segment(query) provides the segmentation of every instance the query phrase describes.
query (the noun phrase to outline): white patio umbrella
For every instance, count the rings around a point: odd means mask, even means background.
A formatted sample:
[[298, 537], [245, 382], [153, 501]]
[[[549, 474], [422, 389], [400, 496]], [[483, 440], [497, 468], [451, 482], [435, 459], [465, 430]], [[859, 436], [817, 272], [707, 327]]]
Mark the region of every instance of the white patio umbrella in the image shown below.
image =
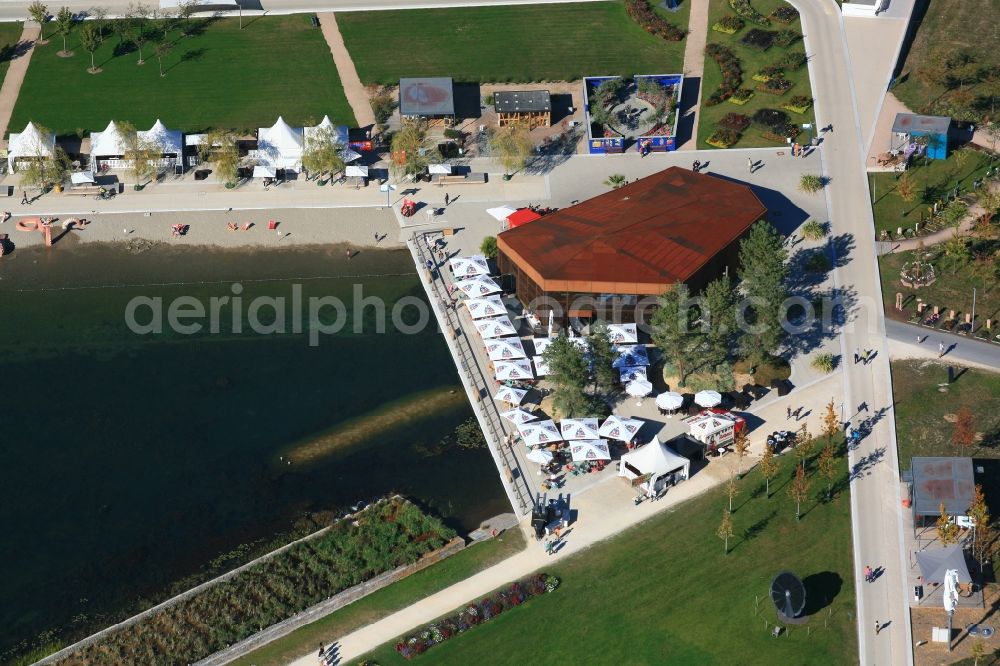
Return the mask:
[[540, 377], [550, 374], [550, 369], [542, 356], [535, 356], [532, 359], [535, 367], [536, 375]]
[[495, 400], [509, 404], [518, 405], [521, 403], [528, 391], [527, 390], [504, 386], [502, 386], [494, 397]]
[[517, 425], [537, 420], [538, 417], [523, 409], [518, 408], [500, 413], [500, 416]]
[[357, 160], [361, 158], [360, 154], [354, 151], [349, 148], [345, 148], [339, 152], [340, 157], [346, 164]]
[[452, 283], [458, 288], [471, 297], [481, 297], [501, 292], [502, 290], [496, 282], [488, 277], [480, 276], [474, 278], [458, 280]]
[[694, 400], [700, 407], [710, 408], [719, 405], [722, 401], [722, 397], [719, 392], [708, 390], [696, 392]]
[[554, 457], [550, 451], [543, 449], [532, 449], [526, 456], [526, 460], [543, 465], [550, 463]]
[[454, 275], [458, 278], [474, 277], [481, 275], [488, 275], [490, 271], [486, 257], [479, 255], [474, 255], [466, 257], [454, 257], [449, 260], [450, 267]]
[[628, 366], [620, 369], [620, 376], [622, 384], [638, 380], [647, 380], [647, 368], [643, 366]]
[[[674, 392], [666, 392], [659, 394], [656, 398], [656, 405], [660, 408], [666, 410], [673, 411], [680, 408], [683, 403], [683, 397], [681, 394]], [[668, 418], [672, 418], [672, 414], [668, 414]]]
[[637, 325], [633, 323], [631, 324], [608, 324], [608, 340], [614, 344], [634, 344], [638, 342], [637, 333]]
[[472, 299], [466, 300], [465, 304], [469, 310], [473, 319], [478, 319], [486, 317], [495, 317], [507, 314], [506, 308], [499, 296], [493, 295], [484, 298]]
[[348, 177], [362, 177], [367, 178], [369, 175], [369, 167], [365, 166], [355, 166], [346, 166], [345, 171], [345, 175]]
[[433, 174], [452, 174], [452, 166], [449, 164], [430, 164], [428, 167], [428, 173]]
[[[652, 384], [647, 380], [636, 379], [628, 383], [626, 387], [626, 393], [631, 396], [641, 398], [650, 394], [653, 389]], [[636, 403], [641, 406], [641, 400]]]
[[570, 440], [593, 440], [600, 439], [598, 432], [598, 418], [572, 418], [562, 419], [560, 423], [560, 428], [563, 439]]
[[512, 214], [516, 212], [516, 209], [506, 206], [497, 207], [488, 209], [485, 211], [498, 221], [503, 221]]
[[602, 439], [594, 440], [570, 441], [569, 444], [572, 460], [576, 462], [596, 460], [610, 460], [611, 456], [608, 447], [607, 441]]
[[626, 418], [615, 415], [611, 415], [604, 421], [599, 430], [600, 437], [605, 437], [622, 441], [627, 442], [632, 440], [641, 428], [644, 422], [637, 419]]
[[489, 358], [494, 361], [500, 361], [527, 358], [519, 338], [513, 337], [506, 338], [497, 338], [484, 341]]
[[550, 419], [517, 425], [519, 432], [526, 445], [530, 447], [562, 441], [562, 437], [557, 426], [552, 419]]
[[535, 337], [537, 338], [532, 338], [534, 348], [537, 355], [541, 355], [545, 353], [544, 352], [552, 342], [552, 338], [539, 338]]
[[497, 338], [503, 336], [516, 335], [517, 331], [509, 317], [495, 317], [497, 318], [480, 319], [473, 322], [477, 330], [484, 339]]
[[499, 361], [495, 363], [495, 377], [497, 381], [518, 380], [529, 380], [534, 379], [531, 363], [526, 359], [516, 359], [508, 361]]
[[94, 176], [92, 171], [88, 170], [86, 171], [73, 172], [71, 175], [71, 180], [72, 184], [94, 184], [95, 182]]

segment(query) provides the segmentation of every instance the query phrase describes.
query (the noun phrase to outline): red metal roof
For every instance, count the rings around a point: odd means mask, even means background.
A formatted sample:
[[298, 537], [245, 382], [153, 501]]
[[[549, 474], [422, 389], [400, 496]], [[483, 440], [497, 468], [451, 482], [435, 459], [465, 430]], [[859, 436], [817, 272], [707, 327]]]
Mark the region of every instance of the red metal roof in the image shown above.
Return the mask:
[[511, 228], [515, 228], [536, 220], [540, 219], [542, 216], [529, 208], [523, 208], [516, 211], [507, 217], [507, 220]]
[[659, 294], [666, 286], [688, 280], [703, 266], [766, 214], [766, 209], [749, 187], [707, 174], [700, 174], [678, 167], [670, 168], [566, 209], [548, 214], [530, 224], [503, 232], [498, 237], [498, 248], [534, 279], [542, 290], [593, 293]]

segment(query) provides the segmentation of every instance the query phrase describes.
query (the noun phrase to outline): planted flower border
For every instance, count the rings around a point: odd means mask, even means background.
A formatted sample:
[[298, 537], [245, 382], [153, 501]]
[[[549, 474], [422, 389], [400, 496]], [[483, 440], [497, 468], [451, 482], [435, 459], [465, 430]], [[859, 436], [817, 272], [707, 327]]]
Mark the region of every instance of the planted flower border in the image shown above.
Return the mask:
[[742, 106], [749, 102], [755, 95], [754, 91], [746, 88], [738, 90], [731, 95], [727, 101], [733, 104]]
[[396, 651], [407, 660], [424, 653], [430, 648], [486, 622], [534, 597], [553, 592], [561, 581], [553, 575], [541, 573], [511, 584], [478, 602], [467, 605], [456, 614], [428, 625], [398, 642], [395, 647]]
[[726, 15], [712, 26], [712, 30], [725, 34], [732, 35], [740, 31], [745, 26], [745, 22], [741, 18], [730, 15]]
[[770, 20], [751, 6], [749, 0], [729, 0], [729, 6], [741, 17], [753, 23], [764, 26], [770, 25]]
[[813, 101], [811, 97], [801, 96], [795, 96], [788, 100], [788, 102], [781, 106], [781, 108], [798, 114], [804, 114], [812, 107]]
[[640, 26], [649, 33], [658, 36], [667, 41], [676, 42], [682, 41], [687, 33], [671, 23], [654, 11], [647, 0], [625, 0], [625, 6], [628, 16]]
[[713, 59], [720, 68], [722, 76], [722, 84], [704, 103], [709, 106], [715, 105], [727, 100], [737, 92], [742, 84], [742, 69], [739, 60], [731, 50], [719, 44], [711, 43], [706, 46], [706, 54]]

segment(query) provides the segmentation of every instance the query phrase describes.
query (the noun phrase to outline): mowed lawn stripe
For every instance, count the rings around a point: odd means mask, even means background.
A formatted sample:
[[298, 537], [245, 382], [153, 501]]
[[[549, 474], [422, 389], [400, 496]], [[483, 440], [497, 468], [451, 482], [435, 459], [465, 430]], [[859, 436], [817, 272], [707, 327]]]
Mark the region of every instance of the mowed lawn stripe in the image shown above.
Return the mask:
[[1, 84], [9, 67], [14, 48], [18, 42], [23, 30], [23, 23], [19, 22], [13, 23], [0, 23], [0, 82]]
[[[504, 6], [468, 8], [337, 13], [337, 22], [363, 83], [394, 84], [402, 77], [449, 76], [460, 82], [513, 82], [575, 80], [590, 75], [682, 72], [684, 41], [670, 43], [649, 34], [628, 18], [622, 2], [594, 2], [590, 3]], [[682, 12], [664, 14], [677, 26], [686, 29], [689, 3], [684, 2]]]
[[158, 117], [169, 127], [194, 132], [214, 128], [250, 129], [271, 125], [280, 114], [291, 124], [302, 124], [329, 114], [335, 123], [355, 124], [327, 45], [320, 31], [311, 27], [305, 14], [245, 20], [241, 31], [237, 19], [209, 20], [202, 33], [183, 38], [178, 29], [169, 33], [175, 48], [163, 59], [167, 76], [160, 78], [152, 41], [142, 48], [146, 64], [138, 67], [136, 52], [114, 55], [119, 39], [109, 34], [94, 59], [103, 72], [96, 75], [87, 74], [91, 56], [79, 45], [78, 28], [70, 35], [69, 48], [77, 52], [73, 58], [60, 58], [56, 52], [62, 48], [62, 40], [53, 38], [48, 45], [36, 49], [14, 111], [11, 128], [19, 129], [32, 119], [63, 135], [104, 129], [111, 119], [130, 121], [142, 129], [150, 126]]

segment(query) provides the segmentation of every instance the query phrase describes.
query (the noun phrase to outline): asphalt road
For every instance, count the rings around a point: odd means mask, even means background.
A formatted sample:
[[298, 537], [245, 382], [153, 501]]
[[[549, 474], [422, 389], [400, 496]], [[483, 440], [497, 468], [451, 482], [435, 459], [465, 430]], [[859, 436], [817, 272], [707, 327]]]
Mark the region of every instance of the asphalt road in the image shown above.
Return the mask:
[[[945, 362], [982, 367], [1000, 372], [1000, 345], [983, 342], [932, 330], [915, 325], [886, 318], [885, 323], [886, 332], [890, 342], [891, 357], [940, 359]], [[939, 356], [942, 342], [946, 351], [943, 356]], [[918, 335], [922, 340], [917, 342]]]

